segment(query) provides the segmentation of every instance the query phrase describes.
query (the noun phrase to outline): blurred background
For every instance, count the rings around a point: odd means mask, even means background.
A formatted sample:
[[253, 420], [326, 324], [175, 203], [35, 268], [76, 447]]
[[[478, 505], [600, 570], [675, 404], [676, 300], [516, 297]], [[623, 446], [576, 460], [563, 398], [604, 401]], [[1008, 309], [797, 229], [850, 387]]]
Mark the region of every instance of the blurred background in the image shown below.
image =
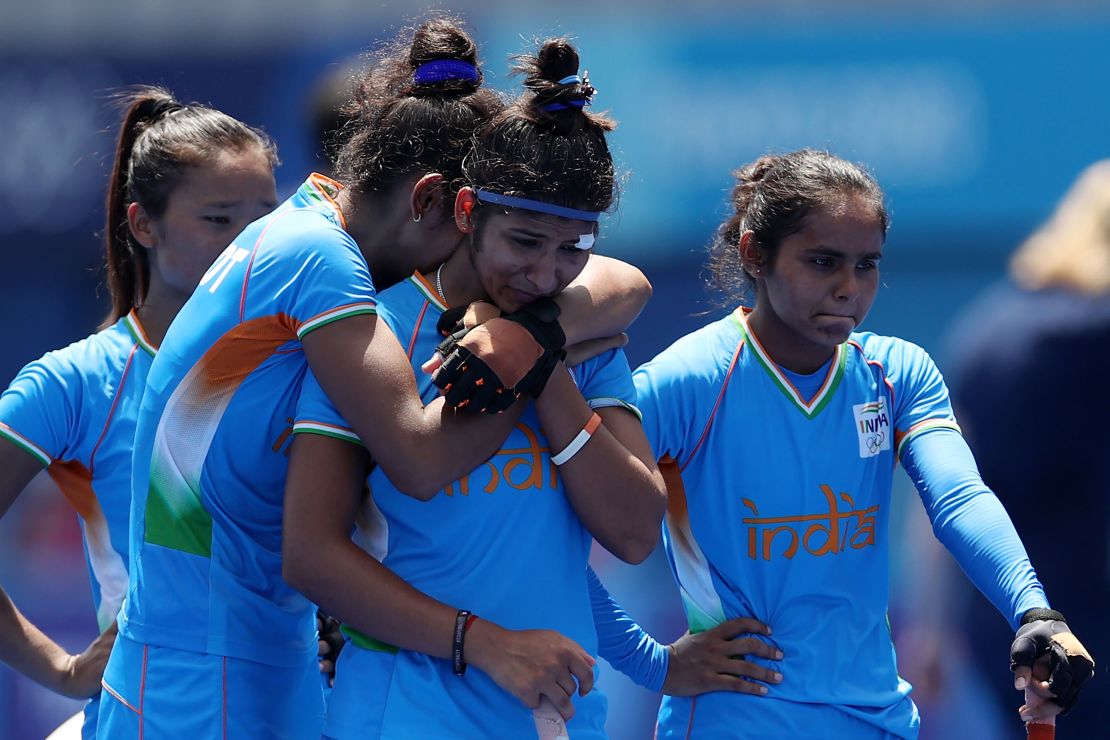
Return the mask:
[[[641, 265], [655, 286], [655, 297], [631, 332], [630, 359], [635, 367], [687, 332], [728, 309], [703, 286], [703, 254], [724, 212], [733, 169], [767, 152], [812, 146], [867, 164], [887, 191], [894, 218], [883, 262], [883, 285], [865, 328], [906, 338], [930, 350], [943, 371], [960, 348], [947, 340], [954, 321], [985, 288], [1003, 278], [1009, 253], [1042, 222], [1084, 166], [1110, 155], [1110, 10], [1104, 1], [941, 0], [916, 9], [876, 0], [787, 0], [774, 4], [740, 0], [561, 2], [538, 5], [500, 0], [457, 0], [436, 6], [463, 14], [482, 45], [488, 85], [516, 92], [519, 82], [506, 74], [508, 55], [531, 48], [532, 38], [561, 33], [575, 38], [597, 93], [594, 104], [621, 121], [612, 138], [624, 175], [619, 211], [604, 222], [598, 250]], [[3, 251], [0, 303], [10, 322], [0, 360], [4, 386], [24, 363], [92, 332], [107, 308], [98, 237], [118, 115], [107, 101], [110, 90], [138, 82], [166, 85], [181, 99], [206, 102], [267, 131], [280, 145], [279, 196], [286, 197], [311, 170], [327, 168], [316, 132], [315, 103], [360, 51], [389, 36], [424, 9], [417, 3], [340, 0], [193, 0], [189, 2], [38, 0], [0, 5], [0, 241]], [[996, 613], [990, 639], [997, 659], [977, 665], [963, 653], [970, 638], [957, 628], [968, 604], [982, 601], [931, 537], [921, 504], [903, 475], [896, 488], [891, 623], [899, 644], [900, 664], [924, 716], [922, 737], [1022, 738], [1015, 711], [1020, 695], [1001, 705], [988, 687], [1006, 683], [1010, 629]], [[29, 618], [75, 652], [93, 638], [95, 626], [76, 517], [45, 477], [40, 477], [0, 522], [0, 581]], [[657, 637], [670, 642], [685, 626], [666, 562], [658, 552], [635, 569], [596, 553], [595, 566], [618, 600]], [[0, 666], [0, 739], [40, 738], [79, 708]], [[659, 697], [604, 669], [601, 686], [610, 695], [610, 731], [614, 740], [650, 738]], [[1090, 573], [1104, 589], [1110, 564], [1104, 526]], [[1083, 704], [1094, 709], [1110, 698], [1105, 675], [1090, 687]], [[1069, 595], [1046, 583], [1050, 597], [1066, 614]], [[1075, 626], [1081, 636], [1108, 627], [1104, 621]], [[1051, 538], [1054, 533], [1031, 531], [1024, 538]]]

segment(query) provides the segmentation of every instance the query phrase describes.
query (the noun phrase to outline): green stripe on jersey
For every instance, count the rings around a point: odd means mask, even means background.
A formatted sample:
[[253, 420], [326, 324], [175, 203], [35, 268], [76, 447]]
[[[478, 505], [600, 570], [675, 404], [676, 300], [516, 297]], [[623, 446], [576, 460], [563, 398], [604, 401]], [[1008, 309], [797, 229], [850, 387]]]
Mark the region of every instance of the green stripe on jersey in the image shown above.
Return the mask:
[[299, 421], [294, 424], [293, 433], [295, 434], [308, 433], [331, 437], [350, 442], [354, 444], [361, 445], [361, 440], [355, 432], [331, 425], [308, 421]]
[[124, 323], [133, 339], [138, 345], [152, 357], [156, 356], [156, 349], [145, 339], [141, 330], [136, 324], [134, 319], [130, 313], [123, 317]]
[[903, 450], [907, 442], [925, 432], [937, 429], [948, 429], [956, 432], [962, 435], [962, 431], [958, 424], [954, 420], [946, 419], [934, 419], [920, 422], [908, 432], [899, 442], [897, 448], [896, 453], [900, 458]]
[[828, 404], [843, 378], [847, 355], [844, 344], [838, 345], [834, 350], [834, 355], [827, 374], [817, 395], [808, 402], [801, 398], [794, 386], [788, 381], [772, 358], [768, 356], [744, 317], [742, 309], [738, 309], [730, 316], [748, 343], [756, 358], [778, 389], [809, 419], [816, 417]]
[[377, 313], [375, 304], [360, 304], [349, 308], [335, 310], [321, 315], [302, 325], [297, 331], [298, 338], [303, 339], [308, 333], [333, 322], [353, 316]]
[[422, 280], [415, 274], [409, 277], [409, 280], [415, 287], [429, 302], [438, 307], [440, 311], [446, 311], [448, 308], [438, 295], [429, 290]]
[[5, 438], [35, 458], [44, 466], [49, 466], [52, 462], [52, 458], [43, 450], [32, 443], [4, 424], [0, 424], [0, 437]]
[[210, 514], [204, 509], [199, 497], [191, 490], [176, 495], [166, 487], [157, 483], [153, 469], [146, 505], [144, 538], [145, 542], [204, 557], [211, 558], [212, 522]]

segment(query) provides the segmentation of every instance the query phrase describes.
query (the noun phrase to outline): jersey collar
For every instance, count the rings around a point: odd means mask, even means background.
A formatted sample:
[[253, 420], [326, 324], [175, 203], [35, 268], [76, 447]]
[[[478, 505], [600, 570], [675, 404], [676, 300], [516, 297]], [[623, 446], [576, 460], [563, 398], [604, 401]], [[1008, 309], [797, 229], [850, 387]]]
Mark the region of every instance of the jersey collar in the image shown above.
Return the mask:
[[738, 307], [731, 316], [744, 338], [749, 339], [749, 343], [758, 362], [771, 378], [776, 386], [806, 417], [811, 419], [821, 412], [831, 399], [843, 377], [847, 354], [845, 344], [838, 345], [821, 386], [812, 398], [807, 400], [803, 398], [798, 390], [771, 358], [748, 323], [747, 318], [750, 309]]
[[330, 178], [318, 173], [312, 173], [301, 186], [298, 191], [301, 196], [311, 204], [324, 207], [332, 212], [337, 223], [345, 230], [347, 229], [345, 217], [335, 199], [343, 188], [342, 184]]
[[157, 347], [150, 341], [144, 328], [143, 328], [136, 312], [132, 309], [122, 320], [133, 339], [138, 345], [152, 357], [156, 355], [157, 351]]
[[449, 309], [439, 297], [435, 288], [424, 275], [417, 271], [410, 277], [411, 281], [430, 303], [437, 307], [442, 312]]

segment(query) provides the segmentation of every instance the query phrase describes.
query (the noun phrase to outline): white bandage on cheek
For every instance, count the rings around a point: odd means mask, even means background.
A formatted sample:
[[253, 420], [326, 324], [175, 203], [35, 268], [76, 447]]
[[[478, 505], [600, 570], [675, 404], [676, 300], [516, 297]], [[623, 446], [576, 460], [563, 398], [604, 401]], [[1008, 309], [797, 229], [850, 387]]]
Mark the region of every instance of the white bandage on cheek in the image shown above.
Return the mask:
[[575, 245], [576, 248], [580, 250], [590, 250], [594, 246], [595, 238], [592, 233], [581, 234]]

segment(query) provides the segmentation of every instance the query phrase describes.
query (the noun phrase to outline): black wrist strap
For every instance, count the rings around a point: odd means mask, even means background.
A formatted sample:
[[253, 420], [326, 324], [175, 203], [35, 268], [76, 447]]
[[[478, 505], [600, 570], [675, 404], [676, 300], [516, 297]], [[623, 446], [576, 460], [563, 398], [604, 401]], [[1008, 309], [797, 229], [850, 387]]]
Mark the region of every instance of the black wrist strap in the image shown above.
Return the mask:
[[1067, 623], [1063, 614], [1053, 609], [1037, 608], [1033, 608], [1025, 612], [1020, 621], [1020, 625], [1025, 625], [1038, 620], [1053, 620]]
[[464, 641], [468, 620], [472, 612], [465, 610], [459, 610], [456, 616], [453, 635], [452, 656], [453, 671], [455, 675], [461, 676], [465, 674], [467, 665], [464, 658]]

